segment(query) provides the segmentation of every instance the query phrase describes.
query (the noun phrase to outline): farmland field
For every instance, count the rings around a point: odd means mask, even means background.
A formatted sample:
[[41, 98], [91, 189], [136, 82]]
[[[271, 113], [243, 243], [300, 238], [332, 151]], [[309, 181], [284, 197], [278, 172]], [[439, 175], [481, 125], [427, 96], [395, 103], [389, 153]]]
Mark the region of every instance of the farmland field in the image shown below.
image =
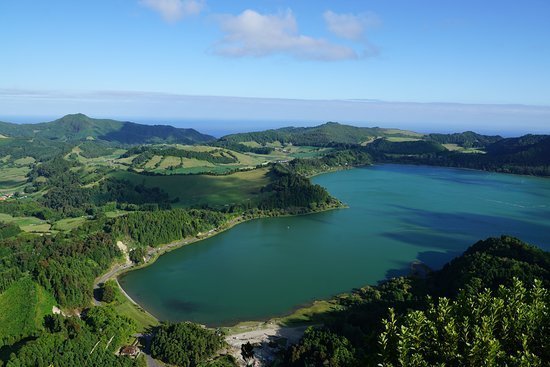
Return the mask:
[[124, 171], [118, 171], [111, 174], [115, 177], [128, 180], [136, 184], [143, 184], [149, 187], [159, 187], [170, 195], [171, 199], [179, 198], [179, 202], [173, 206], [192, 206], [196, 205], [209, 204], [213, 206], [220, 206], [245, 203], [248, 201], [253, 201], [258, 200], [261, 194], [261, 188], [269, 183], [269, 179], [267, 176], [268, 168], [262, 168], [249, 171], [245, 171], [223, 176], [195, 175], [182, 175], [150, 176]]
[[19, 226], [22, 230], [26, 232], [45, 233], [50, 231], [50, 224], [38, 218], [34, 217], [14, 217], [8, 214], [0, 213], [0, 222], [13, 223]]

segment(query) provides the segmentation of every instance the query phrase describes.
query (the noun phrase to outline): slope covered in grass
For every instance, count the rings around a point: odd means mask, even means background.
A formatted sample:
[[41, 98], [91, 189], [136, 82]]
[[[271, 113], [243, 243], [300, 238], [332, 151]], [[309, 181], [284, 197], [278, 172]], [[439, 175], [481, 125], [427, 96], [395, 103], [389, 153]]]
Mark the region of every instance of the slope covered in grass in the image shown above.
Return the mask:
[[52, 295], [30, 278], [26, 277], [13, 283], [7, 290], [0, 294], [0, 340], [9, 337], [15, 337], [21, 335], [29, 335], [42, 328], [44, 316], [52, 313], [52, 308], [56, 303]]

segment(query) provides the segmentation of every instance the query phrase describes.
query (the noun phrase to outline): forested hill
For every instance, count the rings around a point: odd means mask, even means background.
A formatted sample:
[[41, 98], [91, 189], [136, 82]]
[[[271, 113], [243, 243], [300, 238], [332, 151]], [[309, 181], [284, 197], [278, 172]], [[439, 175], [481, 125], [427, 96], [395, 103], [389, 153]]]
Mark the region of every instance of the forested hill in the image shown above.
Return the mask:
[[426, 136], [426, 139], [435, 142], [442, 144], [455, 144], [462, 147], [467, 148], [485, 147], [490, 144], [495, 143], [503, 139], [501, 136], [490, 136], [478, 134], [471, 131], [467, 131], [462, 133], [445, 134], [441, 134], [433, 133]]
[[70, 114], [54, 121], [35, 124], [15, 124], [0, 122], [0, 134], [6, 137], [23, 138], [37, 138], [61, 141], [76, 141], [90, 139], [96, 139], [117, 142], [127, 144], [161, 143], [178, 143], [187, 144], [200, 143], [214, 140], [214, 137], [203, 134], [193, 129], [176, 128], [168, 125], [145, 125], [108, 119], [95, 119], [82, 114]]
[[358, 127], [340, 124], [335, 122], [327, 122], [325, 124], [313, 127], [288, 127], [257, 132], [243, 133], [228, 135], [221, 138], [220, 141], [235, 143], [255, 142], [261, 145], [278, 142], [282, 144], [306, 145], [313, 146], [325, 146], [331, 144], [360, 144], [368, 142], [375, 138], [382, 137], [407, 138], [419, 138], [423, 135], [409, 131], [394, 129], [388, 129], [376, 127]]
[[[382, 140], [369, 144], [366, 149], [376, 162], [384, 162], [458, 167], [500, 172], [545, 176], [550, 176], [550, 135], [526, 135], [518, 138], [505, 138], [470, 151], [470, 153], [465, 154], [468, 150], [441, 149], [442, 145], [433, 141], [399, 142], [393, 142]], [[430, 150], [426, 149], [421, 150], [426, 143], [438, 144]]]

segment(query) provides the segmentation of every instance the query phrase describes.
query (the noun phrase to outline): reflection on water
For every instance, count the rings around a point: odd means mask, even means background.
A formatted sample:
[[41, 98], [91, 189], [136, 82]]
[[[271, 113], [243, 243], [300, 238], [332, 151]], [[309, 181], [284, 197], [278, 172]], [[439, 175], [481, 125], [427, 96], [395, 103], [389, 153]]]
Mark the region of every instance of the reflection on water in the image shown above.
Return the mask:
[[245, 320], [264, 319], [286, 313], [295, 307], [320, 298], [324, 298], [409, 271], [411, 261], [419, 260], [437, 268], [478, 240], [491, 236], [509, 234], [548, 249], [550, 244], [550, 208], [544, 206], [550, 203], [550, 180], [529, 177], [432, 167], [384, 165], [317, 176], [313, 181], [327, 188], [333, 195], [349, 205], [349, 209], [331, 211], [307, 216], [263, 219], [247, 222], [217, 236], [164, 255], [152, 266], [127, 274], [122, 281], [125, 290], [139, 303], [157, 317], [167, 320], [189, 320], [215, 326]]

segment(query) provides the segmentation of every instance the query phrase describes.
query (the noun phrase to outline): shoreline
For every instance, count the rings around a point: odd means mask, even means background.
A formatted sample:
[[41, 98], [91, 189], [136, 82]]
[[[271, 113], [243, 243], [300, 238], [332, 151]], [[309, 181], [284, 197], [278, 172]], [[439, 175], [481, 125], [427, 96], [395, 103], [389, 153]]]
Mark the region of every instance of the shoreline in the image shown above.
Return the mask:
[[[340, 205], [304, 213], [292, 214], [288, 213], [272, 215], [265, 214], [246, 218], [242, 215], [237, 216], [231, 219], [222, 226], [211, 230], [203, 235], [179, 240], [151, 249], [148, 253], [150, 257], [147, 262], [139, 265], [133, 264], [131, 266], [117, 265], [121, 268], [114, 270], [112, 269], [97, 279], [100, 279], [109, 273], [109, 277], [104, 279], [106, 281], [114, 278], [122, 294], [135, 306], [159, 322], [162, 321], [145, 309], [128, 294], [121, 285], [119, 281], [119, 277], [127, 273], [147, 267], [155, 263], [158, 258], [163, 255], [170, 252], [215, 236], [228, 230], [239, 224], [258, 219], [299, 216], [314, 214], [337, 209], [344, 209], [349, 206], [339, 201]], [[267, 319], [257, 320], [244, 320], [228, 326], [219, 326], [226, 330], [231, 330], [230, 335], [237, 332], [243, 332], [238, 330], [243, 328], [247, 330], [251, 327], [255, 329], [271, 324], [276, 324], [282, 327], [287, 327], [280, 322], [302, 310], [305, 310], [319, 303], [329, 303], [336, 295], [332, 297], [314, 300], [309, 303], [298, 305], [282, 315], [275, 315]], [[543, 177], [482, 170], [469, 168], [427, 165], [423, 164], [410, 164], [386, 162], [387, 163], [376, 163], [368, 165], [345, 167], [338, 167], [328, 171], [315, 173], [306, 177], [311, 178], [325, 174], [349, 170], [356, 168], [373, 167], [383, 165], [423, 167], [429, 168], [433, 167], [437, 167], [449, 169], [469, 171], [475, 171], [495, 174], [511, 174], [509, 175], [537, 178], [544, 178]]]
[[[246, 218], [241, 215], [231, 219], [222, 226], [213, 229], [199, 237], [196, 236], [172, 242], [152, 249], [148, 254], [150, 257], [147, 262], [138, 265], [134, 264], [130, 265], [126, 264], [116, 264], [104, 274], [97, 278], [94, 283], [94, 287], [109, 280], [114, 279], [121, 293], [136, 307], [154, 319], [158, 322], [162, 321], [147, 310], [143, 306], [137, 302], [124, 290], [119, 281], [119, 277], [127, 273], [145, 268], [155, 263], [161, 256], [170, 252], [202, 241], [211, 238], [228, 230], [240, 224], [259, 219], [300, 216], [309, 215], [335, 210], [348, 208], [347, 205], [338, 201], [339, 205], [332, 206], [319, 210], [303, 213], [292, 214], [262, 215]], [[281, 316], [263, 321], [250, 321], [259, 324], [266, 324], [272, 320], [280, 319]], [[241, 324], [249, 321], [243, 321], [229, 327], [237, 327]], [[297, 310], [292, 309], [288, 315], [290, 315]], [[120, 268], [116, 269], [117, 265]]]

